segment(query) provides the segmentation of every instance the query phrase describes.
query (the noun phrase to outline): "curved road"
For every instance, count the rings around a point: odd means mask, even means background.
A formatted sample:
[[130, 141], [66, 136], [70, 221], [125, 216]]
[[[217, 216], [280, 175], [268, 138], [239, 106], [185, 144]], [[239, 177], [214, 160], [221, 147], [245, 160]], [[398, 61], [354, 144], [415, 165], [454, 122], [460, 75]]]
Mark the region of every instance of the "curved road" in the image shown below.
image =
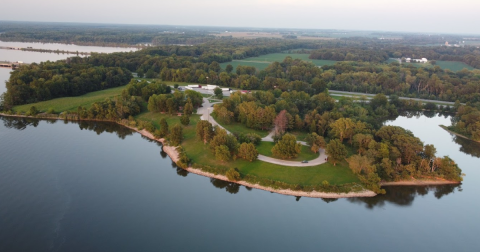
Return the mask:
[[[307, 167], [320, 165], [327, 162], [326, 160], [328, 156], [326, 154], [324, 149], [320, 149], [319, 152], [320, 154], [318, 158], [308, 161], [308, 163], [303, 163], [299, 161], [288, 161], [265, 156], [259, 154], [257, 159], [269, 163], [276, 164], [285, 166], [298, 167]], [[201, 120], [206, 120], [210, 122], [214, 126], [218, 126], [223, 129], [225, 129], [229, 134], [230, 132], [215, 121], [210, 115], [213, 110], [213, 104], [221, 102], [210, 103], [207, 98], [203, 98], [203, 107], [197, 109], [197, 114], [201, 114]], [[266, 137], [262, 138], [262, 141], [273, 142], [273, 131]], [[303, 145], [307, 145], [304, 141], [298, 141]]]

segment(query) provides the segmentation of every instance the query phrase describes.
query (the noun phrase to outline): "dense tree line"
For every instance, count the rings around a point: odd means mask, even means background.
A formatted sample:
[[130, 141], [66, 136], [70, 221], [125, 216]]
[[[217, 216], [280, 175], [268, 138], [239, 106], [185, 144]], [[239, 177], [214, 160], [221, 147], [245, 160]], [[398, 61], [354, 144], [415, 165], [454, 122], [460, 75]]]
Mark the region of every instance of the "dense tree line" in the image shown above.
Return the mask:
[[478, 108], [470, 106], [460, 106], [457, 111], [457, 114], [452, 119], [452, 124], [449, 128], [453, 131], [466, 136], [476, 141], [480, 141], [480, 112]]
[[118, 67], [110, 67], [83, 65], [76, 64], [72, 65], [58, 60], [58, 62], [45, 62], [38, 64], [23, 65], [12, 73], [6, 84], [7, 90], [4, 99], [7, 106], [17, 105], [42, 101], [65, 96], [76, 96], [91, 92], [124, 85], [128, 83], [132, 77], [131, 71]]
[[313, 51], [309, 56], [310, 59], [332, 60], [339, 61], [358, 61], [373, 62], [380, 63], [386, 61], [390, 56], [385, 52], [380, 50], [376, 50], [360, 48], [334, 48], [332, 49], [322, 49]]

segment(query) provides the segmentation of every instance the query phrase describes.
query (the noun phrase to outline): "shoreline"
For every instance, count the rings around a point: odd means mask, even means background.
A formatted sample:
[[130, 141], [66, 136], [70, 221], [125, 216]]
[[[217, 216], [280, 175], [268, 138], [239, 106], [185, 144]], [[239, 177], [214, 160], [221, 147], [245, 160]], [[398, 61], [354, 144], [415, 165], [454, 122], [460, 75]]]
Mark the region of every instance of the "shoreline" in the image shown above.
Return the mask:
[[419, 186], [438, 185], [444, 185], [459, 184], [462, 182], [460, 181], [438, 180], [423, 180], [419, 179], [417, 180], [398, 181], [392, 182], [380, 182], [381, 187], [382, 186]]
[[[301, 191], [295, 191], [287, 189], [275, 189], [270, 187], [262, 186], [258, 184], [253, 184], [243, 181], [230, 181], [226, 176], [222, 175], [205, 172], [199, 169], [196, 169], [192, 167], [185, 168], [186, 171], [202, 176], [222, 180], [228, 182], [234, 183], [253, 188], [284, 195], [308, 197], [313, 198], [341, 198], [364, 197], [373, 197], [378, 195], [372, 191], [366, 190], [357, 192], [341, 193], [333, 193], [313, 191], [309, 192]], [[136, 132], [143, 136], [155, 141], [162, 143], [162, 150], [176, 163], [178, 160], [178, 153], [176, 149], [178, 147], [169, 146], [164, 143], [165, 139], [163, 138], [158, 139], [153, 136], [153, 134], [145, 130], [138, 130], [137, 128], [122, 124], [116, 121], [98, 120], [84, 120], [87, 121], [91, 121], [112, 122]], [[0, 116], [24, 118], [41, 119], [76, 121], [83, 121], [80, 119], [75, 120], [56, 117], [36, 117], [21, 115], [12, 115], [0, 113]]]
[[[209, 173], [192, 167], [182, 168], [191, 173], [202, 176], [222, 180], [227, 182], [234, 183], [253, 188], [284, 195], [317, 198], [342, 198], [365, 197], [373, 197], [378, 195], [372, 191], [366, 190], [357, 192], [341, 193], [334, 193], [314, 191], [309, 192], [303, 191], [296, 191], [288, 189], [277, 189], [256, 184], [252, 184], [245, 181], [231, 181], [224, 175]], [[11, 117], [25, 118], [53, 120], [80, 121], [88, 121], [111, 122], [129, 129], [151, 140], [161, 142], [163, 151], [168, 155], [173, 162], [177, 163], [179, 154], [176, 150], [177, 146], [169, 146], [165, 144], [165, 138], [155, 138], [153, 134], [144, 129], [140, 130], [137, 128], [123, 124], [117, 121], [99, 120], [66, 119], [64, 118], [48, 116], [44, 117], [36, 117], [21, 115], [12, 115], [0, 113], [0, 116]], [[422, 180], [421, 178], [417, 180], [413, 180], [389, 182], [380, 182], [380, 186], [417, 186], [440, 185], [459, 184], [462, 182], [443, 180], [439, 179], [435, 180], [429, 179]], [[449, 130], [445, 129], [446, 131], [450, 132]]]
[[476, 141], [466, 136], [452, 131], [448, 129], [448, 127], [444, 125], [439, 125], [440, 127], [451, 134], [452, 134], [459, 137], [475, 142], [480, 143], [480, 141]]

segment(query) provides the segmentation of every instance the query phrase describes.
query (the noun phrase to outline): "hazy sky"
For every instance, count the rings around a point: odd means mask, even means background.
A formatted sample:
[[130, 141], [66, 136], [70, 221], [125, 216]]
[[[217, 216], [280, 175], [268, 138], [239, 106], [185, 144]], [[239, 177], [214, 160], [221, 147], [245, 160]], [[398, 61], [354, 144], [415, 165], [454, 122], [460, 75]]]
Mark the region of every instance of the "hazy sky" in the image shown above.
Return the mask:
[[114, 1], [108, 0], [5, 0], [0, 4], [0, 20], [71, 22], [108, 23], [187, 25], [197, 25], [220, 26], [294, 28], [338, 29], [427, 32], [438, 33], [469, 33], [480, 34], [480, 0], [331, 0], [327, 1], [321, 0], [167, 0], [135, 0], [131, 1], [119, 0]]

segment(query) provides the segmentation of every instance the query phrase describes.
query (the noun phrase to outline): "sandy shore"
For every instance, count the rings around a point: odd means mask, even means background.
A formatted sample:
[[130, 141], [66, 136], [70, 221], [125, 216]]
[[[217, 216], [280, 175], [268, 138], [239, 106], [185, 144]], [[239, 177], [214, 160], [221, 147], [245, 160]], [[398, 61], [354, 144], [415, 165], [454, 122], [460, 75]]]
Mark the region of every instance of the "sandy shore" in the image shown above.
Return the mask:
[[[286, 195], [307, 197], [318, 198], [338, 198], [361, 197], [373, 197], [378, 195], [372, 191], [367, 190], [359, 192], [341, 193], [335, 193], [319, 192], [315, 191], [309, 192], [296, 191], [285, 189], [276, 189], [259, 185], [257, 184], [253, 184], [243, 181], [230, 181], [226, 176], [222, 175], [205, 172], [199, 169], [196, 169], [192, 167], [188, 167], [184, 169], [198, 175], [235, 183], [245, 186], [258, 189], [276, 193]], [[131, 129], [136, 131], [142, 135], [151, 139], [161, 142], [163, 146], [163, 151], [176, 163], [179, 159], [178, 157], [179, 155], [175, 147], [172, 146], [168, 146], [164, 144], [165, 139], [157, 139], [149, 132], [145, 130], [139, 130], [135, 128], [126, 126]]]
[[417, 186], [436, 185], [441, 185], [456, 184], [460, 184], [461, 182], [445, 180], [422, 180], [417, 180], [402, 181], [394, 182], [381, 182], [380, 185], [383, 186]]

